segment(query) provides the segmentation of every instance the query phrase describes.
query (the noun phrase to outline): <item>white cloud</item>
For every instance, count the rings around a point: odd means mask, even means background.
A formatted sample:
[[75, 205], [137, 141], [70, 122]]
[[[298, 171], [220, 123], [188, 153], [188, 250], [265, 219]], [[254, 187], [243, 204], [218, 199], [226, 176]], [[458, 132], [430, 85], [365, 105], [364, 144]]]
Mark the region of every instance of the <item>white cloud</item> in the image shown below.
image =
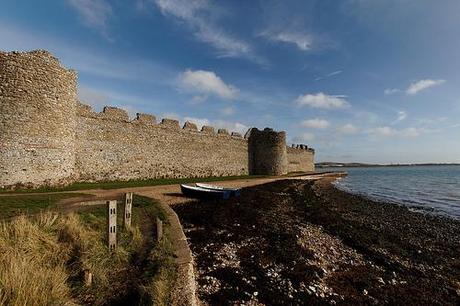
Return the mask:
[[194, 95], [190, 101], [190, 104], [195, 105], [200, 104], [204, 102], [208, 99], [208, 96], [206, 95], [195, 95], [195, 97]]
[[303, 51], [307, 51], [311, 49], [313, 44], [313, 40], [311, 35], [303, 33], [297, 32], [286, 32], [288, 31], [274, 32], [266, 31], [260, 34], [260, 35], [267, 38], [268, 40], [276, 42], [289, 43], [296, 45], [297, 48]]
[[223, 108], [220, 112], [223, 116], [230, 116], [234, 114], [235, 112], [234, 108], [232, 107], [225, 107], [227, 108]]
[[305, 132], [307, 133], [303, 133], [293, 138], [293, 141], [296, 142], [304, 142], [313, 141], [315, 139], [315, 135], [313, 133]]
[[406, 119], [407, 117], [408, 116], [406, 111], [398, 111], [397, 114], [397, 118], [391, 123], [394, 124], [395, 124]]
[[205, 0], [155, 0], [155, 3], [161, 11], [163, 15], [170, 15], [175, 17], [186, 23], [191, 29], [198, 40], [208, 43], [218, 50], [218, 55], [222, 57], [246, 57], [257, 61], [258, 60], [253, 54], [250, 44], [242, 40], [235, 38], [216, 25], [209, 17], [211, 14], [215, 16], [213, 8], [209, 2]]
[[338, 128], [337, 131], [342, 134], [349, 134], [347, 135], [355, 134], [359, 132], [359, 128], [358, 128], [352, 124], [348, 123]]
[[405, 92], [409, 95], [414, 95], [426, 89], [445, 83], [445, 80], [440, 79], [436, 80], [430, 79], [423, 79], [425, 80], [420, 80], [411, 84]]
[[109, 39], [110, 39], [107, 32], [108, 22], [109, 18], [112, 16], [113, 12], [111, 5], [105, 0], [67, 0], [71, 7], [77, 11], [81, 19], [82, 23], [86, 26], [97, 30], [104, 36]]
[[402, 90], [395, 88], [388, 88], [384, 90], [384, 94], [387, 95], [391, 95], [399, 92]]
[[311, 119], [305, 120], [301, 122], [301, 126], [307, 128], [320, 129], [324, 129], [330, 126], [329, 122], [323, 119], [315, 118], [313, 119]]
[[407, 128], [403, 129], [396, 129], [386, 126], [382, 126], [384, 127], [378, 127], [370, 130], [370, 134], [375, 136], [382, 137], [416, 137], [420, 135], [423, 131], [423, 129], [412, 127]]
[[351, 105], [345, 100], [346, 96], [328, 95], [321, 92], [316, 94], [307, 94], [299, 96], [296, 100], [296, 103], [300, 106], [309, 106], [315, 108], [332, 109], [336, 109], [347, 108]]
[[320, 77], [315, 78], [315, 81], [319, 81], [334, 76], [341, 74], [343, 71], [341, 70], [337, 70], [339, 71], [335, 71]]
[[227, 99], [235, 99], [239, 93], [238, 89], [231, 85], [226, 84], [221, 78], [211, 71], [198, 70], [194, 71], [190, 70], [187, 70], [181, 74], [179, 78], [181, 83], [181, 86], [188, 90], [205, 94], [214, 94], [222, 98]]

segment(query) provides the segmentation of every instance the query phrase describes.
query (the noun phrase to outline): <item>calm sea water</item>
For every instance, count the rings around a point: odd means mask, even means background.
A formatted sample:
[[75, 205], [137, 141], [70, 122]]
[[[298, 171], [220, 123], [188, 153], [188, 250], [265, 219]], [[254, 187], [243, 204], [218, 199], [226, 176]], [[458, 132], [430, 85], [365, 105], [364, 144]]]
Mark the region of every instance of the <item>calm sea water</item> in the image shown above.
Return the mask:
[[348, 177], [341, 179], [336, 182], [336, 186], [340, 189], [347, 191], [364, 195], [374, 199], [406, 205], [413, 209], [447, 216], [460, 219], [460, 166], [413, 166], [409, 167], [385, 167], [341, 168], [334, 168], [334, 170], [348, 171]]

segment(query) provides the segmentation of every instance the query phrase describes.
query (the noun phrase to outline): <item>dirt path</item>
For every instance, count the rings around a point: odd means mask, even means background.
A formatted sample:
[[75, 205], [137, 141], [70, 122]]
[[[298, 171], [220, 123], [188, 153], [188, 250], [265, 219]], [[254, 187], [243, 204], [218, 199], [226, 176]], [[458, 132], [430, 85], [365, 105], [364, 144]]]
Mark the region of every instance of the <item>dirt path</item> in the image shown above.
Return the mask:
[[457, 305], [460, 300], [460, 285], [458, 256], [460, 249], [459, 235], [460, 223], [410, 212], [403, 207], [374, 202], [335, 190], [327, 180], [312, 182], [286, 180], [245, 189], [240, 199], [188, 203], [174, 206], [181, 219], [195, 257], [199, 297], [205, 304], [214, 305], [328, 305], [367, 305], [371, 304], [412, 305]]

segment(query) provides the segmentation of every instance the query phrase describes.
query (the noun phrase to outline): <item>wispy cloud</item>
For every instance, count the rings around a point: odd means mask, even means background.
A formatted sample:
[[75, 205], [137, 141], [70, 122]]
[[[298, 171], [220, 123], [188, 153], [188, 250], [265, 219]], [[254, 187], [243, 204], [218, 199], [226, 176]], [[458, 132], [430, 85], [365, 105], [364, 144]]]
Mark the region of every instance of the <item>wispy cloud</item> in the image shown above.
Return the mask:
[[232, 107], [226, 107], [220, 110], [220, 114], [224, 116], [230, 116], [234, 114], [235, 113], [235, 109]]
[[345, 100], [346, 96], [340, 95], [329, 95], [321, 92], [316, 94], [307, 94], [299, 96], [295, 101], [299, 106], [307, 106], [315, 108], [330, 109], [339, 109], [351, 107], [349, 103], [346, 99]]
[[384, 94], [386, 95], [390, 95], [395, 94], [401, 91], [400, 89], [394, 88], [388, 88], [384, 90]]
[[408, 116], [406, 111], [405, 111], [402, 110], [397, 112], [397, 118], [391, 123], [394, 124], [395, 124], [400, 122], [406, 119], [407, 117]]
[[309, 119], [302, 121], [300, 125], [305, 128], [322, 129], [328, 128], [330, 124], [329, 123], [327, 120], [322, 119], [318, 118], [313, 118], [315, 119]]
[[337, 132], [341, 134], [343, 134], [350, 135], [355, 134], [359, 132], [359, 128], [353, 125], [353, 124], [347, 123], [349, 124], [346, 124], [337, 128]]
[[319, 81], [325, 79], [341, 74], [344, 71], [340, 70], [339, 70], [332, 72], [323, 76], [315, 78], [315, 81]]
[[312, 36], [306, 33], [297, 32], [291, 31], [263, 31], [260, 35], [270, 41], [284, 43], [292, 44], [296, 46], [299, 50], [304, 51], [310, 51], [313, 45], [313, 40]]
[[106, 39], [112, 40], [108, 33], [108, 22], [110, 18], [113, 14], [113, 10], [111, 5], [105, 0], [66, 0], [69, 4], [79, 15], [81, 21], [83, 25], [96, 30], [103, 35]]
[[177, 75], [177, 70], [164, 64], [148, 60], [127, 57], [119, 58], [98, 50], [92, 50], [75, 43], [71, 43], [33, 30], [20, 28], [0, 22], [0, 49], [9, 50], [22, 50], [26, 51], [36, 49], [47, 49], [60, 59], [63, 64], [69, 68], [75, 69], [79, 73], [83, 73], [102, 78], [107, 78], [115, 80], [125, 80], [142, 82], [159, 84], [168, 86], [172, 85]]
[[313, 133], [305, 132], [293, 138], [293, 141], [296, 142], [304, 142], [313, 141], [315, 139], [315, 135]]
[[415, 95], [421, 91], [425, 90], [432, 87], [440, 85], [446, 82], [445, 80], [441, 79], [434, 80], [432, 79], [423, 79], [425, 80], [420, 80], [413, 83], [407, 88], [406, 93], [409, 95]]
[[213, 14], [213, 8], [208, 1], [204, 0], [154, 0], [157, 6], [165, 16], [172, 16], [182, 21], [194, 32], [194, 36], [200, 41], [208, 43], [214, 47], [218, 52], [218, 57], [244, 57], [256, 61], [261, 61], [255, 56], [251, 46], [248, 42], [237, 38], [228, 33], [214, 22], [209, 16]]
[[420, 136], [420, 135], [424, 130], [419, 128], [411, 127], [403, 129], [395, 129], [391, 127], [387, 126], [381, 126], [383, 127], [378, 127], [374, 128], [369, 131], [371, 135], [378, 137], [415, 137]]
[[180, 84], [182, 87], [193, 92], [197, 92], [203, 94], [213, 94], [225, 99], [235, 99], [239, 92], [237, 88], [231, 85], [226, 84], [221, 78], [211, 71], [198, 70], [194, 71], [191, 70], [187, 70], [179, 76]]

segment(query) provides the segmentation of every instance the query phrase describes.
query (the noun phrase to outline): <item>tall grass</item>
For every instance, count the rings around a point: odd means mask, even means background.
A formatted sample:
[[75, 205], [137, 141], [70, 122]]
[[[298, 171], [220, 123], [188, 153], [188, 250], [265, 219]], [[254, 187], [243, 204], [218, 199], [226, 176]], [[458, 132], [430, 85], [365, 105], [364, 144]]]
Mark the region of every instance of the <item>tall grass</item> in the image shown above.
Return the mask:
[[[104, 304], [108, 298], [117, 293], [117, 281], [112, 283], [111, 279], [117, 280], [116, 276], [125, 271], [129, 261], [129, 252], [120, 244], [115, 254], [110, 254], [106, 247], [105, 232], [97, 228], [86, 225], [78, 215], [59, 216], [55, 214], [47, 213], [34, 218], [21, 216], [9, 222], [0, 223], [0, 305], [71, 305], [83, 303], [90, 303], [96, 305]], [[91, 272], [93, 276], [93, 284], [89, 287], [84, 285], [84, 272]], [[133, 233], [124, 233], [132, 240], [140, 239], [139, 233], [134, 228]]]

